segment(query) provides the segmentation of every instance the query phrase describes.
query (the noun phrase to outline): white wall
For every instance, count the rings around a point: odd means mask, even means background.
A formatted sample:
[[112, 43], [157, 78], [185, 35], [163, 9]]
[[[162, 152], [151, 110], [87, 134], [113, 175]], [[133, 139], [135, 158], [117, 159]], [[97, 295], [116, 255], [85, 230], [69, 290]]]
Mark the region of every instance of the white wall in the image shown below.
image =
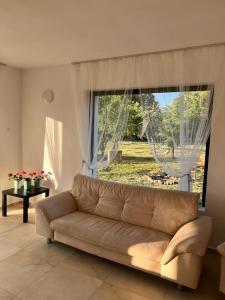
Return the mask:
[[9, 181], [7, 175], [10, 171], [14, 172], [21, 169], [21, 149], [22, 145], [21, 136], [21, 73], [18, 69], [7, 67], [1, 67], [0, 70], [0, 137], [1, 141], [0, 154], [0, 190], [10, 187], [13, 183]]
[[[78, 142], [76, 141], [75, 124], [73, 105], [73, 101], [70, 76], [68, 66], [45, 68], [41, 69], [25, 70], [23, 72], [22, 88], [23, 92], [23, 110], [22, 115], [23, 141], [22, 154], [23, 168], [27, 170], [38, 170], [45, 169], [45, 171], [52, 171], [51, 166], [56, 173], [56, 178], [59, 184], [57, 190], [63, 190], [70, 189], [72, 185], [73, 176], [80, 171], [81, 166], [80, 164]], [[55, 96], [54, 101], [50, 104], [46, 104], [41, 94], [47, 89], [53, 89]], [[50, 134], [54, 136], [54, 140], [50, 140], [50, 145], [48, 145], [50, 158], [50, 163], [44, 152], [47, 130], [51, 130]], [[50, 129], [46, 127], [46, 118], [51, 118], [50, 125]], [[54, 128], [51, 127], [52, 123]]]

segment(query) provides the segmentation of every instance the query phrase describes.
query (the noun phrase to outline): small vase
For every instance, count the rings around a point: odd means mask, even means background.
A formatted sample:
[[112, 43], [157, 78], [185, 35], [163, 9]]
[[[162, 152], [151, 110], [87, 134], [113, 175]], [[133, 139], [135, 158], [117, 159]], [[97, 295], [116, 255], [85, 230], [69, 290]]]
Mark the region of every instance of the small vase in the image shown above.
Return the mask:
[[41, 188], [41, 179], [36, 179], [35, 181], [34, 179], [34, 184], [35, 188]]
[[14, 180], [14, 190], [18, 190], [20, 187], [20, 181], [18, 180]]
[[24, 180], [24, 190], [28, 190], [31, 189], [31, 180], [30, 179], [28, 180]]

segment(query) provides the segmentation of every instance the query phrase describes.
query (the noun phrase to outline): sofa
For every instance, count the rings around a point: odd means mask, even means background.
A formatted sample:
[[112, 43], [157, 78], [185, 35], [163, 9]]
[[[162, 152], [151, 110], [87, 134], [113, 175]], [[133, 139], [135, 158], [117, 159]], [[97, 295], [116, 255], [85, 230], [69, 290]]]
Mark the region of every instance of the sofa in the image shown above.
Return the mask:
[[142, 271], [146, 272], [177, 283], [180, 287], [185, 286], [193, 289], [197, 288], [202, 266], [202, 259], [206, 250], [212, 227], [212, 219], [206, 216], [198, 217], [198, 210], [199, 194], [195, 193], [166, 190], [109, 182], [78, 174], [74, 179], [72, 190], [68, 191], [37, 201], [35, 206], [36, 216], [36, 232], [49, 240], [54, 240], [71, 246], [87, 252]]

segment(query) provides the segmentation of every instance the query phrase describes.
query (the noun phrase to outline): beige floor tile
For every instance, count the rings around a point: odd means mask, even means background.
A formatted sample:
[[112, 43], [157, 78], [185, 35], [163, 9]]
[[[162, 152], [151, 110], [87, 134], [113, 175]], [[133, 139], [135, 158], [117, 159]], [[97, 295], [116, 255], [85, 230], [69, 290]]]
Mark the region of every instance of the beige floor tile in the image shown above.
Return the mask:
[[118, 265], [118, 270], [113, 272], [106, 280], [106, 282], [114, 286], [130, 290], [131, 292], [150, 298], [148, 299], [161, 300], [165, 295], [166, 289], [170, 283], [166, 281], [155, 276], [150, 275], [143, 272], [128, 268]]
[[13, 222], [8, 220], [6, 222], [3, 218], [1, 219], [0, 220], [0, 235], [6, 233], [15, 228], [18, 227], [19, 224]]
[[11, 256], [4, 260], [4, 263], [7, 264], [7, 263], [11, 265], [12, 264], [23, 270], [30, 271], [39, 272], [39, 271], [43, 273], [48, 272], [53, 266], [53, 265], [49, 263], [48, 257], [44, 256], [41, 254], [36, 253], [27, 251], [24, 249], [22, 249], [15, 254]]
[[12, 245], [8, 242], [9, 241], [3, 238], [0, 238], [0, 261], [14, 254], [20, 250], [20, 248], [16, 246]]
[[223, 300], [225, 299], [224, 295], [215, 293], [211, 294], [203, 293], [201, 291], [197, 290], [196, 291], [185, 289], [184, 291], [180, 292], [175, 290], [171, 291], [168, 292], [165, 296], [164, 300]]
[[[5, 219], [8, 219], [10, 217], [16, 219], [22, 223], [23, 223], [23, 207], [22, 202], [15, 205], [9, 206], [8, 209], [7, 215], [9, 216]], [[29, 223], [35, 223], [35, 209], [33, 207], [33, 201], [30, 201], [30, 206], [28, 212], [28, 217]]]
[[76, 253], [76, 249], [75, 249], [71, 247], [57, 242], [53, 242], [52, 244], [47, 244], [46, 240], [45, 238], [36, 241], [29, 246], [28, 246], [24, 248], [29, 254], [31, 256], [35, 258], [37, 262], [41, 263], [40, 262], [49, 264], [53, 266], [57, 265], [61, 262], [66, 259], [73, 254]]
[[21, 224], [22, 222], [21, 215], [21, 211], [18, 215], [18, 213], [13, 214], [15, 213], [11, 213], [11, 211], [8, 211], [7, 216], [8, 217], [4, 217], [0, 216], [0, 224], [5, 223], [11, 223], [15, 225], [17, 224]]
[[3, 238], [7, 239], [11, 244], [22, 248], [31, 244], [37, 240], [43, 238], [35, 233], [35, 228], [34, 224], [25, 224], [23, 223], [8, 231], [4, 233], [2, 233], [0, 237]]
[[85, 275], [80, 272], [76, 271], [74, 268], [62, 266], [57, 266], [57, 267], [48, 272], [44, 277], [18, 295], [22, 300], [67, 300], [85, 300], [89, 299], [96, 289], [100, 287], [102, 283], [102, 281], [98, 279]]
[[0, 288], [0, 300], [11, 300], [14, 296], [14, 295]]
[[[91, 296], [90, 300], [150, 300], [150, 298], [144, 297], [137, 294], [130, 292], [127, 288], [127, 290], [112, 286], [108, 284], [105, 283], [97, 289], [95, 293]], [[151, 300], [157, 300], [155, 299], [151, 298], [153, 299]]]
[[0, 287], [9, 292], [16, 294], [22, 290], [23, 289], [27, 287], [35, 281], [41, 278], [46, 270], [42, 266], [24, 263], [23, 263], [21, 258], [15, 254], [14, 256], [11, 256], [4, 260], [0, 262]]
[[93, 255], [77, 250], [72, 256], [70, 256], [62, 262], [63, 267], [64, 266], [68, 266], [68, 265], [83, 273], [93, 277], [98, 278], [102, 280], [106, 279], [117, 267], [115, 263], [109, 261]]

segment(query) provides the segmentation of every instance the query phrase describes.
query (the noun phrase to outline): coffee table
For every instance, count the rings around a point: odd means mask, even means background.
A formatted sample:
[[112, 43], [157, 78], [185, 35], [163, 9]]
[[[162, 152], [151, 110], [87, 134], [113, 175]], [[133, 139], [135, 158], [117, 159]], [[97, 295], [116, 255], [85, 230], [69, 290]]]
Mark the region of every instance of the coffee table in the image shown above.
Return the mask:
[[36, 188], [32, 186], [31, 189], [27, 190], [25, 190], [22, 188], [16, 190], [13, 188], [5, 190], [2, 191], [2, 215], [3, 217], [7, 217], [7, 196], [11, 196], [24, 199], [23, 200], [23, 223], [28, 223], [28, 214], [29, 202], [29, 198], [33, 197], [34, 196], [39, 195], [44, 193], [46, 198], [47, 197], [49, 196], [49, 188], [42, 187], [40, 188]]

